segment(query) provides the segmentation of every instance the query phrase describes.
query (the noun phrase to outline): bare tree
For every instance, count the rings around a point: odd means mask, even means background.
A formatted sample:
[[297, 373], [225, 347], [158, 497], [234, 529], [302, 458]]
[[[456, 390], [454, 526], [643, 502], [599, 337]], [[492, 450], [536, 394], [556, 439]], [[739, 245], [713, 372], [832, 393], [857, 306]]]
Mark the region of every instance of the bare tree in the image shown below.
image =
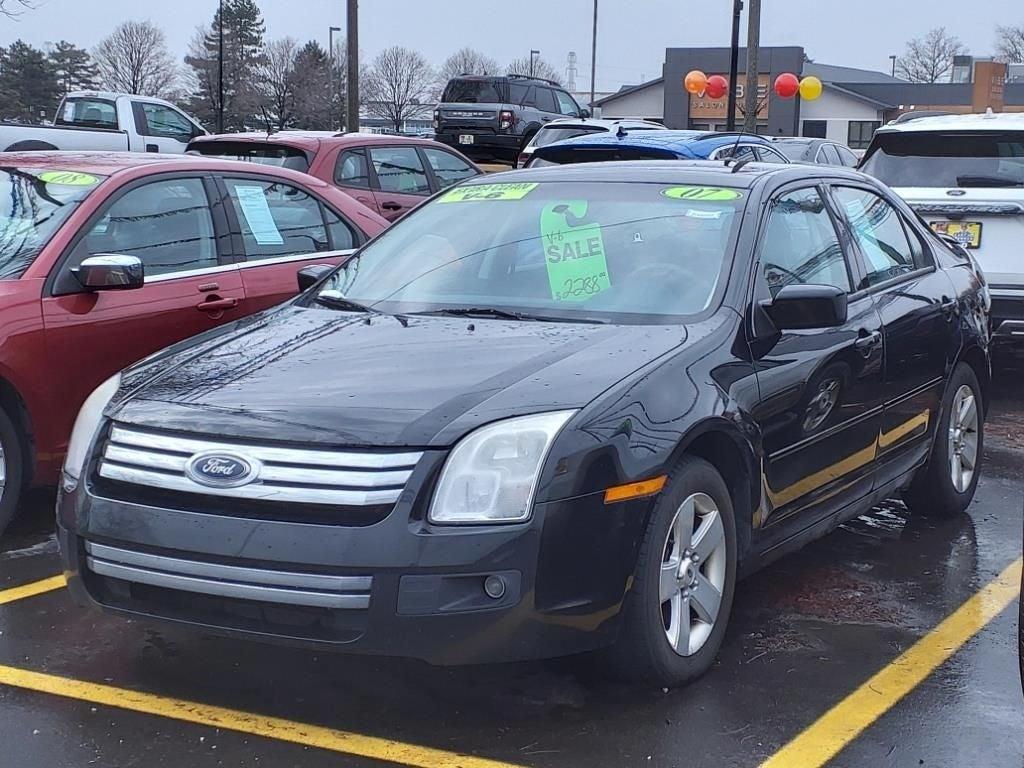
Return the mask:
[[126, 21], [122, 23], [96, 47], [93, 53], [103, 83], [108, 89], [148, 96], [161, 96], [173, 90], [178, 78], [178, 70], [168, 51], [163, 31], [151, 22]]
[[506, 68], [507, 74], [514, 74], [537, 77], [549, 80], [559, 84], [562, 82], [561, 73], [552, 65], [541, 57], [533, 57], [532, 64], [530, 55], [509, 62]]
[[297, 81], [295, 75], [295, 64], [299, 46], [296, 40], [290, 36], [269, 42], [264, 49], [265, 60], [259, 70], [259, 77], [264, 98], [270, 115], [276, 124], [277, 130], [283, 130], [291, 124], [294, 117]]
[[36, 0], [0, 0], [0, 14], [9, 18], [16, 18], [22, 15], [26, 9], [32, 9], [36, 7]]
[[996, 29], [996, 55], [998, 60], [1008, 63], [1019, 63], [1024, 62], [1024, 25], [1013, 26], [1009, 25], [1005, 26], [999, 25]]
[[365, 84], [360, 84], [364, 95], [364, 103], [368, 112], [391, 122], [396, 132], [401, 130], [405, 121], [423, 114], [429, 106], [428, 101], [436, 79], [435, 73], [427, 61], [419, 52], [399, 46], [394, 46], [384, 50], [374, 59]]
[[469, 47], [464, 47], [448, 57], [443, 64], [439, 73], [439, 81], [446, 83], [450, 79], [461, 74], [472, 74], [476, 75], [497, 74], [500, 70], [498, 63], [493, 59], [478, 51]]
[[943, 26], [931, 30], [922, 38], [913, 39], [907, 43], [904, 54], [897, 59], [896, 68], [897, 74], [909, 81], [920, 83], [934, 83], [948, 78], [951, 72], [954, 56], [966, 53], [967, 48], [958, 38], [948, 33]]

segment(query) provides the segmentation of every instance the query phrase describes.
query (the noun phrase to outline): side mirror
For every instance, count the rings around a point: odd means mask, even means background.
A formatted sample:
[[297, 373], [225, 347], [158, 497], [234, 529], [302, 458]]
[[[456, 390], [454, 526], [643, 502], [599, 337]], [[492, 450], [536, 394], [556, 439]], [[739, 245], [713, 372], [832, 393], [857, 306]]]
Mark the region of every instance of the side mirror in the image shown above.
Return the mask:
[[761, 302], [761, 307], [778, 330], [792, 330], [836, 327], [845, 323], [848, 316], [848, 307], [847, 294], [842, 290], [833, 286], [808, 284], [792, 284], [782, 287], [772, 300]]
[[85, 290], [91, 291], [136, 289], [144, 286], [144, 265], [138, 257], [119, 254], [96, 254], [85, 258], [78, 266], [71, 269], [72, 273]]
[[301, 293], [319, 282], [322, 278], [335, 269], [334, 265], [324, 264], [315, 264], [303, 268], [298, 271], [297, 278], [298, 289]]
[[593, 115], [589, 108], [581, 108], [579, 116], [582, 118], [589, 118]]

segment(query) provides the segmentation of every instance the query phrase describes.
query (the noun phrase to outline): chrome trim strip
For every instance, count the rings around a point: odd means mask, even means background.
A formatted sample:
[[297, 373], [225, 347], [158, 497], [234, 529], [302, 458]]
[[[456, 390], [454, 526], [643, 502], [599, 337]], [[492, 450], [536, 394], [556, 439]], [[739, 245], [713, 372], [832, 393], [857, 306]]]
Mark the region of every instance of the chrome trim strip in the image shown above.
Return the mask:
[[340, 576], [292, 572], [233, 566], [157, 555], [107, 546], [86, 541], [85, 550], [96, 559], [101, 559], [124, 565], [134, 566], [188, 576], [249, 583], [255, 585], [262, 585], [343, 592], [368, 592], [372, 585], [372, 576]]
[[345, 249], [345, 250], [305, 253], [259, 260], [241, 262], [236, 265], [241, 269], [249, 269], [263, 266], [288, 263], [302, 261], [314, 261], [318, 258], [329, 258], [352, 255], [358, 249]]
[[1009, 288], [994, 287], [990, 285], [989, 288], [990, 294], [992, 298], [1009, 299], [1017, 299], [1024, 298], [1024, 287], [1019, 289]]
[[87, 556], [87, 565], [94, 573], [104, 576], [169, 589], [240, 599], [327, 608], [354, 609], [368, 609], [370, 600], [370, 595], [336, 594], [267, 587], [231, 582], [218, 581], [153, 571], [117, 564]]
[[773, 461], [784, 457], [794, 452], [802, 449], [813, 443], [835, 435], [840, 432], [862, 421], [875, 417], [883, 411], [883, 406], [879, 405], [872, 408], [865, 412], [833, 426], [822, 432], [810, 436], [768, 455], [769, 461]]
[[915, 396], [924, 392], [938, 384], [944, 384], [944, 378], [940, 376], [934, 378], [895, 398], [885, 402], [885, 407], [888, 408], [899, 404]]
[[185, 279], [200, 276], [238, 270], [239, 265], [238, 262], [212, 267], [175, 272], [152, 276], [146, 276], [144, 280], [144, 284], [158, 283], [178, 279]]
[[412, 469], [422, 456], [422, 452], [381, 453], [341, 451], [325, 449], [304, 449], [282, 448], [243, 442], [230, 442], [216, 439], [176, 437], [116, 426], [111, 431], [110, 439], [112, 443], [190, 456], [196, 453], [221, 450], [238, 452], [265, 463], [322, 466], [335, 468], [374, 469]]

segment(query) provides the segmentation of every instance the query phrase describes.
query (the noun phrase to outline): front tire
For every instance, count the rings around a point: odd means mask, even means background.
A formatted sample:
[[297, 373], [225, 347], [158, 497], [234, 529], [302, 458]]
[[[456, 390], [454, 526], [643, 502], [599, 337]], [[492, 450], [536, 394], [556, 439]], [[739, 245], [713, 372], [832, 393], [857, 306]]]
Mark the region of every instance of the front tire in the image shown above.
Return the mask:
[[979, 478], [984, 442], [983, 402], [979, 384], [973, 370], [966, 363], [958, 363], [949, 382], [943, 402], [935, 439], [928, 462], [918, 470], [909, 488], [904, 494], [904, 499], [912, 512], [940, 517], [950, 517], [963, 513], [973, 499]]
[[0, 535], [15, 515], [21, 493], [23, 481], [23, 458], [21, 445], [16, 428], [6, 412], [0, 407]]
[[736, 535], [735, 518], [727, 486], [714, 467], [702, 459], [687, 456], [670, 474], [666, 487], [656, 503], [640, 550], [633, 586], [626, 598], [624, 622], [618, 641], [610, 651], [612, 664], [622, 676], [635, 681], [645, 681], [664, 686], [680, 686], [697, 678], [711, 667], [721, 646], [731, 609], [736, 578]]

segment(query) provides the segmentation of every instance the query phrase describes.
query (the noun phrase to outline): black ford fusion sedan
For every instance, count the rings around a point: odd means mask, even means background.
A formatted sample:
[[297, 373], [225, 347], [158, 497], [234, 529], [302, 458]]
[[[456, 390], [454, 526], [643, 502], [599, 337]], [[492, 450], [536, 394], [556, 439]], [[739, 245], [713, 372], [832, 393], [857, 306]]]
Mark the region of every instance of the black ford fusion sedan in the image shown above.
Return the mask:
[[819, 536], [900, 490], [915, 512], [949, 515], [964, 511], [977, 486], [990, 373], [983, 278], [879, 182], [840, 168], [675, 161], [595, 164], [540, 169], [470, 181], [436, 196], [287, 304], [161, 352], [102, 385], [83, 407], [71, 440], [58, 510], [61, 548], [70, 585], [78, 599], [112, 611], [178, 622], [213, 631], [451, 663], [512, 660], [604, 649], [609, 663], [633, 677], [677, 685], [708, 669], [723, 639], [737, 577]]

